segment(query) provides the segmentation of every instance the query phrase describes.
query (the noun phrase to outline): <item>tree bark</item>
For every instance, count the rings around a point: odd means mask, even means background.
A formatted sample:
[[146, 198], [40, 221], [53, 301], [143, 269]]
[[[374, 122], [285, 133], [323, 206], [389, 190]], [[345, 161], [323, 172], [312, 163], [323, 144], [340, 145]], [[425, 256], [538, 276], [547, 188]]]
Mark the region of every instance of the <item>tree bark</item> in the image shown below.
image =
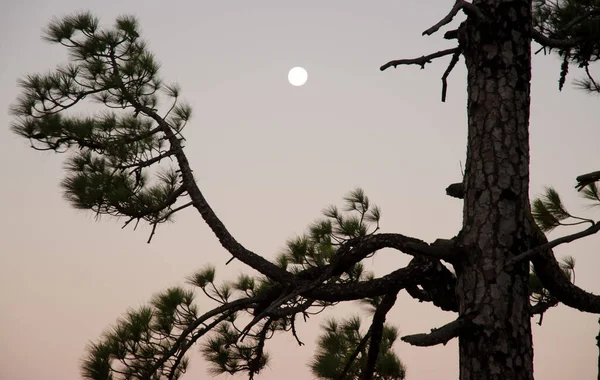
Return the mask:
[[[598, 334], [596, 337], [597, 343], [597, 347], [599, 348], [598, 365], [598, 380], [600, 380], [600, 330]], [[600, 323], [600, 319], [599, 318], [598, 323]]]
[[459, 337], [460, 380], [533, 380], [533, 354], [528, 293], [528, 264], [521, 264], [509, 273], [504, 270], [506, 262], [519, 253], [531, 249], [533, 234], [529, 195], [529, 123], [531, 60], [531, 0], [474, 0], [473, 5], [477, 6], [488, 19], [478, 21], [472, 14], [467, 23], [461, 43], [468, 73], [468, 144], [465, 175], [463, 227], [458, 239], [468, 251], [464, 261], [457, 266], [457, 294], [460, 315], [472, 318], [474, 328]]

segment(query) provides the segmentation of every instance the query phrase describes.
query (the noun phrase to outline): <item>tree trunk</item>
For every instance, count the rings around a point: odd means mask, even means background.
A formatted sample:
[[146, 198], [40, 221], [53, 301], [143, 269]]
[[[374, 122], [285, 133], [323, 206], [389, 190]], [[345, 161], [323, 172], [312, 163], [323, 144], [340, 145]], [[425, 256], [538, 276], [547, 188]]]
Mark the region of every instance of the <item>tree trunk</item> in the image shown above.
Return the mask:
[[528, 292], [528, 264], [524, 264], [510, 273], [504, 272], [504, 265], [511, 257], [530, 248], [533, 235], [529, 196], [529, 135], [528, 131], [530, 100], [531, 54], [530, 50], [531, 0], [473, 0], [488, 19], [484, 22], [476, 22], [475, 15], [470, 16], [462, 40], [468, 76], [468, 146], [464, 183], [465, 187], [463, 225], [459, 240], [468, 250], [468, 258], [457, 268], [459, 309], [461, 315], [474, 316], [474, 328], [459, 338], [460, 380], [517, 380], [533, 379], [533, 355]]
[[[600, 380], [600, 330], [598, 334], [596, 337], [597, 343], [597, 347], [599, 348], [598, 365], [598, 380]], [[600, 319], [599, 318], [598, 323], [600, 323]]]

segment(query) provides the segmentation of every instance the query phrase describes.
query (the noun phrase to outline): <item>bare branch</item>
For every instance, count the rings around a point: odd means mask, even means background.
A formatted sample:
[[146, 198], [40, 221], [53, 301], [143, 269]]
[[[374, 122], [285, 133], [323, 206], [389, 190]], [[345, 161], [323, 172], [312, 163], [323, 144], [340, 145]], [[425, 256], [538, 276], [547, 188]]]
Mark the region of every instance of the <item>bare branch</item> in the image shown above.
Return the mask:
[[446, 98], [447, 88], [447, 79], [449, 75], [458, 62], [461, 54], [460, 50], [453, 54], [452, 58], [447, 68], [442, 77], [442, 102], [445, 102]]
[[424, 347], [441, 344], [445, 345], [449, 341], [454, 338], [459, 336], [459, 335], [465, 328], [469, 324], [465, 318], [459, 316], [459, 318], [437, 329], [432, 329], [430, 333], [424, 333], [405, 336], [400, 339], [412, 345]]
[[439, 30], [443, 26], [449, 24], [454, 18], [461, 9], [466, 13], [475, 15], [479, 21], [484, 21], [488, 19], [479, 8], [471, 3], [463, 0], [456, 0], [455, 4], [447, 15], [436, 24], [431, 27], [423, 32], [422, 35], [431, 35]]
[[395, 68], [400, 65], [418, 65], [424, 68], [425, 64], [430, 63], [434, 59], [453, 54], [460, 51], [459, 46], [454, 48], [440, 51], [424, 56], [412, 59], [403, 59], [391, 61], [387, 63], [380, 67], [380, 70], [383, 71], [391, 67]]
[[596, 223], [587, 229], [580, 232], [569, 235], [564, 236], [536, 247], [514, 257], [505, 265], [509, 268], [511, 268], [520, 263], [524, 261], [532, 259], [533, 257], [542, 253], [548, 251], [557, 246], [565, 243], [569, 243], [584, 237], [592, 235], [600, 231], [600, 223]]

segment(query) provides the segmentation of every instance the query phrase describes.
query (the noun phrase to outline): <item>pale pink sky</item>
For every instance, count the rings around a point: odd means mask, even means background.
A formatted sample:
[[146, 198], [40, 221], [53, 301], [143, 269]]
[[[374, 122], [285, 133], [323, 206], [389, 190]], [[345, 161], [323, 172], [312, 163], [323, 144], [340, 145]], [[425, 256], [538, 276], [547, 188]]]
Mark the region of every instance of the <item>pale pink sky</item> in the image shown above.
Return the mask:
[[[453, 46], [439, 35], [421, 38], [420, 33], [443, 16], [453, 1], [430, 0], [342, 1], [170, 1], [166, 2], [61, 0], [51, 2], [30, 0], [0, 4], [0, 105], [0, 161], [4, 163], [0, 197], [4, 199], [0, 226], [0, 380], [77, 379], [84, 346], [95, 339], [129, 307], [137, 307], [166, 287], [183, 283], [184, 278], [208, 262], [217, 266], [218, 279], [230, 279], [246, 269], [238, 263], [224, 267], [229, 257], [193, 209], [180, 214], [176, 223], [160, 228], [151, 245], [146, 244], [149, 228], [121, 230], [121, 222], [108, 218], [96, 223], [90, 213], [73, 210], [63, 201], [59, 187], [64, 155], [36, 152], [9, 131], [8, 107], [17, 95], [16, 79], [28, 73], [45, 71], [66, 60], [63, 49], [41, 42], [40, 32], [52, 17], [87, 8], [111, 24], [117, 14], [135, 14], [141, 22], [143, 34], [163, 66], [162, 75], [166, 82], [179, 81], [195, 115], [186, 130], [187, 150], [201, 188], [230, 231], [247, 247], [273, 258], [288, 238], [302, 232], [326, 204], [338, 202], [346, 192], [360, 185], [383, 210], [382, 229], [430, 240], [453, 237], [461, 226], [462, 203], [445, 195], [445, 186], [460, 180], [460, 161], [464, 161], [466, 141], [465, 74], [462, 60], [450, 77], [447, 103], [440, 103], [440, 79], [448, 60], [428, 65], [425, 71], [411, 66], [380, 73], [379, 66], [391, 59], [416, 56]], [[573, 189], [576, 175], [600, 169], [599, 129], [600, 98], [575, 91], [569, 83], [561, 94], [557, 89], [559, 59], [540, 55], [534, 58], [531, 130], [531, 195], [539, 194], [545, 185], [555, 186], [571, 209], [599, 219], [600, 210], [587, 211]], [[552, 380], [570, 378], [591, 379], [596, 377], [598, 317], [559, 306], [545, 315], [543, 327], [534, 326], [536, 379]], [[316, 317], [298, 329], [306, 345], [298, 348], [291, 336], [280, 336], [267, 344], [274, 361], [259, 379], [312, 379], [307, 366], [321, 319]], [[394, 347], [407, 366], [409, 380], [451, 379], [457, 377], [457, 345], [455, 340], [444, 347], [416, 348], [400, 342]], [[454, 315], [417, 302], [403, 293], [387, 319], [405, 334], [424, 332], [454, 319]], [[600, 294], [598, 236], [559, 248], [557, 255], [573, 254], [577, 261], [577, 284], [588, 290]], [[407, 263], [408, 257], [398, 252], [382, 252], [366, 262], [380, 275]], [[300, 65], [309, 71], [309, 82], [299, 89], [286, 83], [287, 70]], [[210, 378], [196, 348], [187, 379]], [[360, 313], [360, 306], [348, 303], [329, 312], [328, 316]], [[201, 295], [197, 295], [200, 307], [211, 307]], [[564, 228], [551, 236], [573, 232]]]

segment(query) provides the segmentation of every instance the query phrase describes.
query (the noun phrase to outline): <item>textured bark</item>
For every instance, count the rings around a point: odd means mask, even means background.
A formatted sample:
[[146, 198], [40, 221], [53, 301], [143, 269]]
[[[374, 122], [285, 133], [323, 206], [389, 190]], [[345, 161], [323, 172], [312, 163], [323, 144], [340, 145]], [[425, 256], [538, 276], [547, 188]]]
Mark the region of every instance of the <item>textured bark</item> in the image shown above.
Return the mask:
[[476, 0], [472, 2], [489, 18], [486, 22], [477, 22], [471, 17], [468, 21], [462, 43], [468, 74], [468, 146], [466, 162], [463, 225], [459, 240], [468, 251], [466, 259], [457, 267], [457, 292], [460, 316], [473, 316], [474, 330], [459, 337], [460, 363], [460, 380], [517, 380], [533, 379], [533, 355], [527, 283], [528, 275], [527, 265], [520, 264], [511, 272], [504, 271], [505, 263], [517, 254], [530, 249], [533, 234], [529, 206], [529, 136], [528, 131], [530, 96], [531, 56], [530, 50], [531, 0]]

